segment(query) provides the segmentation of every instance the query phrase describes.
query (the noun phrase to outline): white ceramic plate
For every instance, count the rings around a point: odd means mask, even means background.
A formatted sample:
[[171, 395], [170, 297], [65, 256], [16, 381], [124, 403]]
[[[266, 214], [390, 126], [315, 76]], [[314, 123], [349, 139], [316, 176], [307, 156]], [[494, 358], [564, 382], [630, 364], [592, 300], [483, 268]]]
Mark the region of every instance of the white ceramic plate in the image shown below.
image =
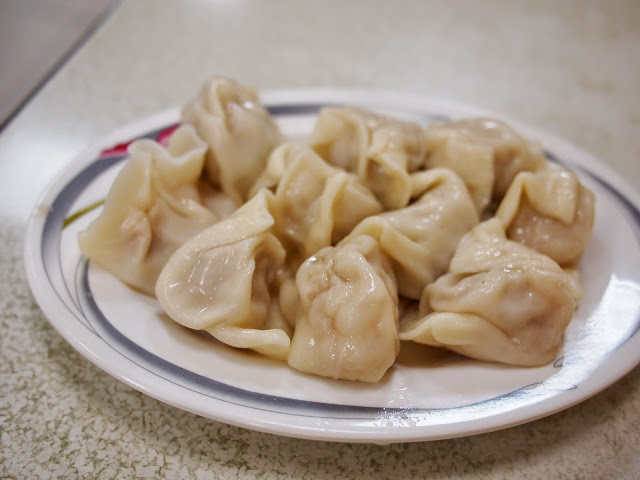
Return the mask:
[[[64, 219], [103, 198], [123, 161], [122, 148], [112, 146], [142, 136], [156, 138], [179, 120], [178, 109], [136, 123], [112, 134], [80, 155], [43, 196], [29, 223], [25, 248], [26, 269], [33, 293], [51, 323], [70, 344], [91, 361], [121, 381], [163, 402], [219, 421], [276, 434], [324, 440], [384, 443], [448, 438], [495, 430], [540, 418], [584, 400], [620, 378], [640, 362], [640, 200], [634, 191], [596, 159], [551, 135], [505, 118], [523, 134], [540, 142], [551, 160], [577, 171], [586, 185], [596, 193], [597, 203], [594, 233], [581, 265], [585, 295], [566, 334], [564, 348], [555, 362], [539, 368], [520, 368], [484, 363], [436, 352], [425, 347], [404, 345], [398, 361], [379, 384], [373, 385], [332, 380], [301, 374], [277, 362], [226, 347], [208, 336], [188, 331], [167, 320], [155, 300], [131, 290], [81, 257], [75, 237], [99, 211], [95, 209], [63, 228]], [[303, 140], [310, 131], [319, 107], [349, 103], [423, 123], [441, 119], [488, 113], [442, 101], [386, 92], [323, 89], [270, 91], [261, 97], [288, 136]]]

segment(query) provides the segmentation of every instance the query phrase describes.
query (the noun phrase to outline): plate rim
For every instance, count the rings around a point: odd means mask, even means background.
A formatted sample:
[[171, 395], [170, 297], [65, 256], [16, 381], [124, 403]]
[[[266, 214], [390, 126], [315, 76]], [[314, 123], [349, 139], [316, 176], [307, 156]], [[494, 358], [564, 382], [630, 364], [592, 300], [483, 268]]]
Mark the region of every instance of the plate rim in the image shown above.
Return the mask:
[[[271, 420], [257, 419], [235, 412], [216, 415], [207, 409], [198, 408], [193, 401], [188, 404], [174, 398], [169, 387], [147, 382], [145, 372], [124, 373], [109, 360], [114, 349], [99, 338], [76, 329], [70, 319], [59, 313], [59, 308], [67, 308], [60, 299], [52, 298], [51, 291], [44, 288], [35, 288], [46, 274], [38, 253], [42, 248], [41, 237], [46, 217], [47, 200], [51, 201], [57, 197], [72, 178], [95, 160], [104, 149], [156, 128], [160, 128], [178, 122], [180, 107], [174, 107], [129, 123], [101, 137], [73, 157], [44, 190], [38, 199], [27, 223], [23, 253], [28, 282], [34, 297], [48, 321], [73, 348], [92, 363], [118, 380], [149, 396], [169, 405], [218, 421], [263, 432], [300, 438], [329, 441], [385, 443], [433, 440], [479, 434], [530, 422], [568, 408], [587, 399], [605, 389], [620, 379], [640, 363], [640, 353], [635, 353], [633, 362], [616, 360], [613, 376], [610, 363], [614, 357], [630, 358], [626, 351], [634, 347], [640, 352], [640, 335], [628, 340], [608, 356], [607, 380], [587, 383], [581, 395], [571, 395], [553, 408], [541, 408], [547, 401], [530, 406], [528, 414], [515, 416], [509, 421], [496, 421], [503, 413], [469, 421], [432, 426], [426, 431], [421, 428], [381, 428], [378, 433], [354, 430], [321, 429], [279, 420], [279, 416], [287, 414], [274, 414]], [[640, 197], [624, 178], [607, 165], [581, 148], [546, 131], [490, 111], [450, 100], [386, 90], [321, 87], [266, 90], [259, 95], [265, 105], [302, 102], [366, 103], [368, 107], [377, 103], [396, 108], [411, 104], [417, 112], [433, 109], [448, 111], [462, 115], [483, 115], [504, 120], [526, 137], [541, 141], [554, 153], [564, 152], [573, 160], [579, 159], [576, 166], [585, 173], [594, 175], [627, 200], [636, 210], [640, 209]], [[591, 380], [604, 365], [600, 364], [585, 381]], [[203, 394], [192, 392], [196, 397]], [[54, 287], [47, 281], [49, 289]], [[254, 407], [240, 406], [244, 409]]]

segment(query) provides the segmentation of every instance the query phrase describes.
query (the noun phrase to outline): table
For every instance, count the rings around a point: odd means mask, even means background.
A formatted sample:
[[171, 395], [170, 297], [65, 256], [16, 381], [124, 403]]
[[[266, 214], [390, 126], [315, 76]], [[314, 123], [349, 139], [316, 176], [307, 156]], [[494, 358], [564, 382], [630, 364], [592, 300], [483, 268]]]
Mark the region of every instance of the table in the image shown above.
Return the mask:
[[224, 73], [261, 89], [325, 86], [387, 89], [453, 99], [499, 112], [550, 131], [576, 144], [606, 162], [635, 187], [640, 187], [640, 70], [638, 66], [640, 4], [631, 0], [508, 1], [504, 0], [435, 2], [412, 1], [380, 2], [326, 0], [322, 2], [194, 0], [180, 2], [124, 0], [107, 21], [55, 75], [0, 134], [0, 269], [4, 278], [0, 286], [0, 476], [20, 478], [317, 478], [637, 478], [640, 468], [640, 368], [634, 370], [611, 387], [576, 406], [529, 424], [466, 438], [389, 446], [331, 443], [286, 438], [225, 425], [167, 406], [122, 384], [88, 362], [57, 334], [34, 301], [23, 271], [22, 248], [25, 224], [42, 189], [83, 147], [123, 124], [185, 102], [212, 73]]

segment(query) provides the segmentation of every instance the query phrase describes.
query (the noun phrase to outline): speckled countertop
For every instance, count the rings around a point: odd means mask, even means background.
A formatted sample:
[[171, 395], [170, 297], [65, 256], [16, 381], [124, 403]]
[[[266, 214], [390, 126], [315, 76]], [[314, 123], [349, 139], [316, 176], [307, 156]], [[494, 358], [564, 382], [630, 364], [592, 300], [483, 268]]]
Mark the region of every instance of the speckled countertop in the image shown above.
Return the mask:
[[133, 0], [124, 2], [0, 135], [0, 352], [0, 478], [387, 478], [637, 478], [640, 474], [640, 369], [636, 368], [608, 389], [569, 409], [537, 421], [496, 432], [452, 440], [383, 446], [318, 442], [281, 437], [226, 425], [167, 406], [119, 382], [84, 359], [51, 327], [35, 303], [25, 277], [22, 254], [25, 224], [41, 190], [84, 146], [128, 122], [185, 102], [211, 73], [226, 73], [260, 89], [311, 86], [382, 88], [452, 99], [490, 109], [549, 130], [593, 153], [640, 188], [640, 3], [633, 0], [517, 1], [388, 2], [200, 0], [178, 2]]

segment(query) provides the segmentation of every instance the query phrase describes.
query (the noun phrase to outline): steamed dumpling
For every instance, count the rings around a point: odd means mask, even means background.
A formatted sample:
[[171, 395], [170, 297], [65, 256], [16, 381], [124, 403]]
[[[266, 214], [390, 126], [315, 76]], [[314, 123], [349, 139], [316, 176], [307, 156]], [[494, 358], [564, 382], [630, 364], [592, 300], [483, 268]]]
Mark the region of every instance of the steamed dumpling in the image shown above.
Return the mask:
[[421, 304], [421, 314], [416, 320], [402, 324], [400, 338], [430, 345], [443, 347], [476, 359], [525, 366], [541, 365], [552, 361], [559, 351], [563, 334], [573, 315], [579, 289], [573, 277], [565, 273], [558, 264], [549, 258], [521, 244], [507, 239], [498, 218], [480, 224], [462, 239], [447, 273], [426, 287]]
[[291, 143], [284, 143], [274, 150], [263, 173], [256, 181], [254, 190], [263, 187], [275, 190], [275, 194], [269, 206], [276, 222], [275, 231], [288, 253], [286, 265], [279, 271], [273, 290], [278, 299], [278, 307], [289, 324], [295, 325], [295, 313], [299, 303], [295, 286], [295, 273], [300, 264], [308, 257], [324, 247], [334, 245], [351, 231], [362, 219], [380, 212], [381, 206], [371, 192], [359, 183], [355, 175], [329, 165], [307, 146]]
[[270, 286], [285, 258], [285, 252], [273, 231], [274, 220], [269, 211], [269, 203], [272, 198], [271, 192], [264, 189], [227, 219], [217, 223], [186, 242], [169, 260], [160, 274], [156, 287], [156, 295], [164, 311], [175, 321], [189, 328], [206, 331], [222, 342], [238, 348], [249, 348], [279, 359], [285, 359], [289, 348], [289, 338], [286, 325], [270, 308], [271, 303]]
[[298, 256], [300, 262], [320, 249], [336, 243], [349, 233], [359, 221], [382, 210], [380, 204], [368, 189], [362, 186], [354, 175], [343, 171], [328, 164], [307, 146], [292, 143], [285, 143], [278, 147], [271, 156], [267, 168], [268, 173], [272, 164], [285, 165], [277, 185], [272, 205], [272, 210], [280, 237], [292, 256]]
[[80, 249], [85, 256], [126, 283], [149, 294], [153, 294], [156, 281], [162, 267], [179, 246], [194, 235], [232, 212], [236, 207], [235, 203], [225, 195], [209, 186], [200, 179], [207, 145], [199, 138], [191, 126], [181, 126], [172, 135], [166, 148], [152, 140], [144, 139], [132, 143], [129, 148], [130, 157], [117, 176], [106, 198], [102, 212], [78, 237]]
[[300, 298], [300, 307], [288, 359], [289, 365], [297, 370], [338, 379], [378, 382], [393, 363], [399, 351], [397, 293], [391, 264], [375, 240], [367, 236], [359, 236], [336, 247], [326, 247], [305, 261], [297, 272], [296, 283]]
[[445, 167], [454, 170], [463, 180], [467, 186], [479, 212], [485, 211], [493, 199], [501, 199], [519, 171], [537, 171], [546, 165], [544, 154], [538, 146], [522, 137], [510, 127], [498, 120], [479, 118], [431, 124], [425, 130], [425, 136], [427, 152], [425, 162], [427, 168]]
[[416, 124], [364, 111], [353, 107], [347, 108], [326, 108], [320, 111], [310, 139], [310, 146], [329, 163], [356, 174], [359, 180], [373, 192], [386, 210], [401, 208], [410, 201], [410, 185], [409, 174], [422, 166], [425, 149], [424, 139], [421, 128]]
[[258, 175], [262, 172], [269, 154], [282, 140], [277, 124], [261, 104], [254, 90], [226, 77], [215, 76], [204, 85], [199, 96], [190, 102], [183, 108], [182, 117], [185, 122], [193, 124], [199, 134], [210, 147], [206, 157], [206, 172], [211, 181], [237, 202], [241, 203], [247, 199], [249, 190]]
[[594, 194], [584, 187], [573, 172], [562, 169], [552, 168], [535, 173], [521, 172], [515, 179], [507, 192], [496, 213], [506, 231], [508, 237], [550, 257], [561, 265], [573, 264], [579, 259], [590, 238], [594, 220]]
[[424, 287], [446, 272], [451, 258], [461, 237], [479, 222], [478, 214], [464, 183], [453, 171], [446, 169], [433, 169], [411, 175], [412, 196], [418, 199], [406, 207], [367, 218], [357, 225], [346, 240], [362, 235], [368, 235], [376, 239], [384, 251], [391, 259], [398, 285], [399, 295], [418, 300]]

